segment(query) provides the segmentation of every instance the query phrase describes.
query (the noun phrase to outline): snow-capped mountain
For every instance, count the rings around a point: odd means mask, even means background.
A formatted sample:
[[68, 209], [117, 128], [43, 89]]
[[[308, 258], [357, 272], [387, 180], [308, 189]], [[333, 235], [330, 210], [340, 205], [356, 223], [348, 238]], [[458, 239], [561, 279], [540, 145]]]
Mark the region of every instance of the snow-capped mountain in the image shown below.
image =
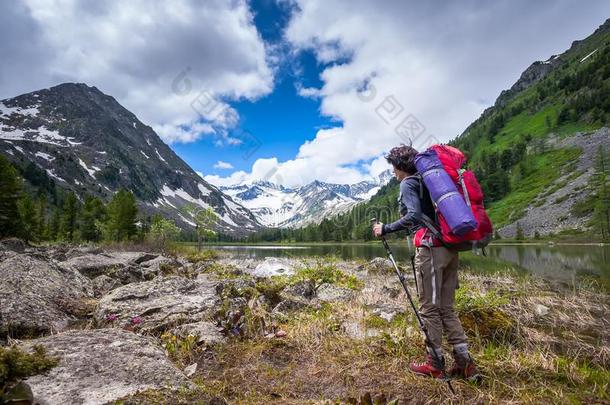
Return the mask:
[[222, 191], [250, 210], [260, 223], [269, 227], [300, 227], [312, 223], [319, 223], [322, 219], [344, 212], [360, 202], [367, 201], [378, 191], [380, 187], [388, 182], [392, 175], [388, 169], [380, 175], [375, 181], [364, 181], [353, 184], [335, 184], [316, 181], [297, 188], [287, 188], [268, 181], [258, 181], [254, 183], [220, 187]]
[[161, 140], [155, 132], [122, 106], [112, 97], [104, 94], [96, 88], [82, 84], [67, 83], [0, 101], [0, 152], [26, 173], [31, 172], [47, 184], [74, 191], [81, 198], [86, 194], [98, 196], [107, 201], [122, 187], [134, 192], [141, 210], [148, 214], [158, 212], [175, 219], [182, 228], [194, 227], [193, 221], [180, 209], [189, 202], [203, 208], [212, 207], [219, 217], [218, 228], [222, 232], [240, 235], [259, 229], [260, 225], [250, 211], [200, 177]]

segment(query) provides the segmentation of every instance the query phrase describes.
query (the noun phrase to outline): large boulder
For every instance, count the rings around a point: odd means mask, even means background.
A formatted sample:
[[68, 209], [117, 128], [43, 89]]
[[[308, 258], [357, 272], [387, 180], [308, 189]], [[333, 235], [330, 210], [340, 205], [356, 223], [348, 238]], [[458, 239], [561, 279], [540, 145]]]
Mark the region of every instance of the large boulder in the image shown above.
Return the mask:
[[66, 328], [72, 321], [76, 321], [88, 311], [93, 295], [93, 291], [90, 280], [73, 270], [61, 268], [52, 262], [41, 257], [36, 257], [29, 255], [17, 254], [0, 261], [0, 336], [9, 335], [15, 337], [41, 334], [60, 331]]
[[221, 333], [223, 328], [218, 326], [214, 323], [209, 321], [199, 321], [201, 322], [190, 323], [181, 325], [175, 328], [171, 331], [173, 335], [183, 338], [185, 338], [191, 335], [197, 338], [197, 343], [202, 344], [211, 345], [225, 342], [226, 340], [225, 336]]
[[49, 355], [59, 359], [58, 365], [45, 374], [30, 377], [26, 381], [32, 390], [37, 404], [99, 404], [111, 402], [141, 390], [180, 386], [189, 384], [184, 374], [169, 361], [157, 339], [138, 335], [124, 330], [116, 329], [92, 330], [70, 331], [24, 343], [22, 348], [29, 350], [35, 345], [42, 345]]
[[90, 278], [94, 278], [102, 274], [112, 274], [117, 273], [119, 277], [124, 278], [122, 270], [132, 271], [143, 263], [154, 259], [158, 256], [144, 252], [111, 252], [107, 253], [85, 253], [81, 255], [76, 255], [61, 263], [63, 266], [73, 268]]
[[294, 265], [292, 261], [288, 259], [271, 257], [267, 257], [252, 270], [251, 269], [251, 274], [256, 277], [267, 277], [283, 275], [291, 275], [295, 273]]
[[216, 290], [220, 282], [209, 275], [203, 274], [196, 279], [190, 279], [176, 276], [166, 277], [158, 277], [149, 281], [129, 284], [115, 289], [101, 299], [94, 315], [97, 324], [121, 327], [127, 326], [146, 332], [161, 332], [180, 324], [196, 322], [210, 318], [221, 302]]

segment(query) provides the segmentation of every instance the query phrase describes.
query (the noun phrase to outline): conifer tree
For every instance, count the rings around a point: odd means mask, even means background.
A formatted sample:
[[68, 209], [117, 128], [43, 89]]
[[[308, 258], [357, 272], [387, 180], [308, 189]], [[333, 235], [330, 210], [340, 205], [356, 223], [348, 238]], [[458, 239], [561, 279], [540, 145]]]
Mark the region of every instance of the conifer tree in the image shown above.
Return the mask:
[[16, 170], [12, 166], [8, 160], [0, 155], [0, 237], [16, 236], [20, 233], [21, 223], [21, 219], [18, 208], [18, 202], [22, 194], [22, 188], [21, 181]]

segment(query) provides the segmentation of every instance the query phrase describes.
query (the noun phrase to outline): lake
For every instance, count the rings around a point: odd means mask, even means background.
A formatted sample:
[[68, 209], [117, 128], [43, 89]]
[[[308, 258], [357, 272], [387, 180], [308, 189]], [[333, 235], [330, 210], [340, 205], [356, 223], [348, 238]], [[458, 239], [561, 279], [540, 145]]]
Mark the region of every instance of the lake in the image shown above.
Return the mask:
[[[571, 284], [575, 284], [584, 278], [600, 280], [601, 284], [606, 286], [610, 285], [610, 245], [577, 245], [559, 244], [555, 245], [541, 244], [492, 244], [486, 248], [487, 258], [477, 258], [476, 262], [489, 261], [484, 267], [488, 270], [497, 264], [499, 269], [506, 269], [506, 262], [514, 264], [519, 270], [527, 272], [535, 276], [561, 281]], [[350, 243], [346, 244], [336, 243], [284, 245], [208, 245], [207, 248], [230, 252], [234, 255], [253, 258], [278, 257], [303, 257], [333, 255], [345, 260], [356, 259], [369, 260], [376, 257], [385, 257], [386, 255], [381, 242], [373, 244], [369, 243]], [[409, 249], [404, 241], [391, 241], [391, 245], [395, 258], [399, 261], [409, 261]], [[472, 253], [468, 252], [462, 255], [465, 260], [471, 257]]]

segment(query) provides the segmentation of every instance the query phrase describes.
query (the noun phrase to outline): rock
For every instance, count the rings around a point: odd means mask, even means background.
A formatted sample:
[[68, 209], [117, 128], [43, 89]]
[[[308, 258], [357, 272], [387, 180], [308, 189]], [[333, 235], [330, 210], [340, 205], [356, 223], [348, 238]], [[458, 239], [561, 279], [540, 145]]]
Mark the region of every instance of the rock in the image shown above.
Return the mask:
[[287, 294], [294, 295], [310, 299], [315, 295], [314, 283], [308, 279], [304, 281], [300, 281], [293, 285], [287, 287], [283, 290]]
[[296, 295], [288, 294], [284, 292], [280, 292], [280, 302], [273, 308], [272, 313], [281, 312], [279, 313], [284, 313], [307, 307], [319, 307], [319, 304], [312, 301]]
[[323, 302], [346, 301], [350, 299], [353, 295], [353, 290], [343, 287], [336, 286], [331, 284], [324, 284], [319, 287], [316, 293], [317, 299]]
[[343, 322], [342, 327], [343, 331], [352, 339], [361, 340], [368, 338], [373, 337], [380, 335], [380, 331], [378, 329], [370, 328], [364, 328], [358, 321], [354, 321]]
[[549, 308], [541, 304], [536, 304], [534, 309], [537, 316], [544, 316], [548, 314], [549, 310]]
[[381, 290], [382, 293], [388, 295], [391, 299], [398, 297], [398, 296], [400, 293], [400, 289], [386, 286], [383, 286]]
[[201, 321], [199, 322], [184, 324], [172, 329], [171, 333], [176, 336], [183, 338], [185, 338], [189, 335], [196, 336], [198, 344], [203, 344], [210, 345], [219, 343], [223, 343], [227, 340], [221, 332], [223, 328], [216, 326], [215, 323], [207, 321]]
[[180, 268], [184, 265], [178, 261], [174, 259], [163, 256], [157, 256], [153, 258], [140, 263], [141, 265], [141, 271], [142, 277], [146, 280], [150, 280], [155, 277], [163, 274], [163, 270], [166, 270], [170, 268]]
[[103, 250], [99, 247], [95, 246], [82, 246], [76, 247], [68, 249], [64, 254], [65, 258], [64, 260], [85, 255], [93, 255], [102, 254]]
[[41, 345], [46, 348], [48, 355], [59, 358], [59, 364], [44, 375], [32, 376], [26, 380], [33, 392], [36, 402], [42, 404], [95, 404], [108, 403], [141, 390], [162, 388], [168, 386], [176, 387], [189, 384], [187, 379], [167, 358], [157, 339], [138, 335], [127, 331], [115, 329], [70, 331], [24, 343], [22, 348], [31, 349], [33, 345]]
[[395, 306], [387, 304], [381, 304], [372, 306], [372, 314], [381, 318], [387, 321], [387, 322], [391, 322], [396, 316], [405, 312], [405, 308], [403, 307]]
[[290, 260], [281, 258], [268, 257], [262, 262], [257, 265], [255, 269], [250, 272], [256, 277], [269, 277], [279, 275], [290, 275], [294, 274], [294, 267]]
[[379, 272], [392, 271], [394, 270], [394, 268], [391, 261], [388, 259], [387, 259], [379, 257], [372, 259], [368, 264], [368, 266], [371, 270]]
[[0, 250], [5, 250], [14, 252], [18, 253], [22, 253], [26, 250], [26, 245], [24, 241], [20, 239], [16, 238], [8, 238], [0, 240]]
[[144, 331], [157, 331], [161, 332], [180, 324], [197, 322], [210, 317], [220, 302], [216, 289], [219, 282], [208, 275], [200, 275], [196, 280], [176, 276], [155, 278], [154, 280], [130, 284], [117, 288], [102, 298], [94, 315], [96, 321], [102, 324], [108, 324], [104, 317], [108, 314], [117, 314], [118, 319], [111, 324], [114, 326], [122, 326], [129, 325], [133, 317], [137, 316], [141, 317], [141, 323], [137, 325], [137, 329]]
[[101, 274], [105, 274], [111, 270], [119, 270], [129, 266], [134, 267], [157, 256], [142, 252], [110, 252], [112, 253], [92, 254], [90, 253], [75, 257], [70, 258], [61, 264], [63, 265], [73, 267], [87, 277], [93, 278]]
[[122, 284], [117, 280], [106, 275], [102, 274], [102, 275], [98, 276], [92, 280], [93, 289], [96, 297], [100, 297], [112, 290], [121, 286]]
[[32, 256], [18, 254], [0, 262], [0, 330], [0, 336], [8, 334], [13, 337], [41, 334], [60, 331], [64, 329], [72, 322], [77, 320], [80, 314], [75, 311], [76, 307], [93, 297], [93, 290], [91, 281], [76, 271], [63, 269], [50, 262]]
[[197, 369], [197, 363], [193, 363], [185, 368], [184, 371], [184, 372], [187, 377], [190, 377], [195, 374], [195, 373]]

